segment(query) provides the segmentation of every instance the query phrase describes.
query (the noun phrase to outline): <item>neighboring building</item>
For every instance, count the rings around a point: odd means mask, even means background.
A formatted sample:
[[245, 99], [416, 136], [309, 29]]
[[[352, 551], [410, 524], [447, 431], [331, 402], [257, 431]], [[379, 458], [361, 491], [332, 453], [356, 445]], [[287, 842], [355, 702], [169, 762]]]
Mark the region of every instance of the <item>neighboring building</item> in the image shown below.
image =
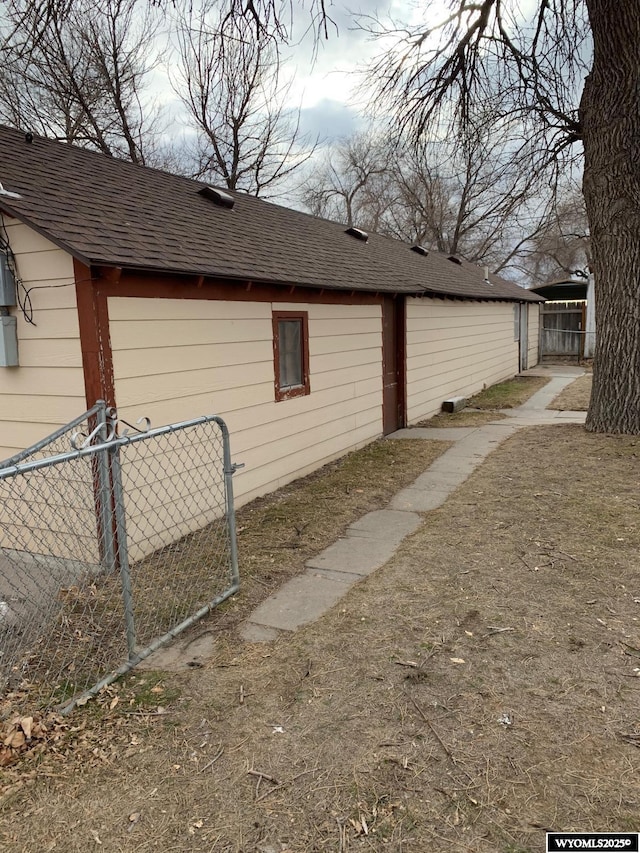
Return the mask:
[[40, 138], [29, 140], [19, 131], [0, 127], [0, 256], [15, 273], [20, 305], [3, 309], [1, 359], [16, 362], [12, 347], [17, 338], [17, 365], [0, 367], [0, 459], [35, 442], [100, 399], [116, 406], [127, 421], [146, 415], [155, 426], [214, 411], [226, 419], [231, 432], [234, 457], [247, 465], [235, 478], [238, 503], [248, 501], [378, 437], [435, 414], [446, 397], [471, 394], [537, 363], [539, 296], [469, 264], [374, 234], [369, 235], [241, 194], [215, 190], [203, 184]]

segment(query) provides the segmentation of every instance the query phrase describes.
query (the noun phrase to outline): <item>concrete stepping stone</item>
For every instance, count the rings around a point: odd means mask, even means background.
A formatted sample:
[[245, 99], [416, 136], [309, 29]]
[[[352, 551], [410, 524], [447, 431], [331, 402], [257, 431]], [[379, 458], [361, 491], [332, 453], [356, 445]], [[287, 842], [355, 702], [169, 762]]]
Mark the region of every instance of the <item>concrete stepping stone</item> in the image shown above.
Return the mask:
[[448, 498], [473, 472], [492, 451], [521, 427], [537, 423], [584, 423], [585, 413], [549, 411], [544, 407], [580, 373], [555, 376], [549, 384], [518, 409], [504, 411], [509, 417], [478, 427], [442, 428], [414, 428], [399, 430], [387, 439], [418, 438], [456, 442], [409, 486], [397, 493], [386, 509], [369, 513], [351, 525], [344, 536], [307, 562], [304, 573], [291, 579], [259, 606], [240, 628], [241, 637], [250, 642], [267, 642], [275, 639], [282, 630], [289, 632], [318, 619], [341, 599], [352, 586], [388, 562], [404, 539], [416, 530], [422, 521], [420, 514], [441, 507]]
[[342, 578], [339, 572], [329, 575], [308, 570], [306, 572], [291, 579], [261, 604], [251, 615], [249, 623], [287, 631], [292, 631], [319, 618], [344, 596], [354, 582], [348, 577]]

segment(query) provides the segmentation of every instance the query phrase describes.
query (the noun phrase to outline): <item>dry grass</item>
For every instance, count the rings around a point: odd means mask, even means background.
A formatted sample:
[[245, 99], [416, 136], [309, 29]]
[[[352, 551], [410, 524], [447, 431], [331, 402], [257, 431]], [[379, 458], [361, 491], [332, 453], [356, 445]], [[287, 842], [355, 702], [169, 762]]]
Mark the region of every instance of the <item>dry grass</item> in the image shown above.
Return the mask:
[[465, 409], [456, 413], [450, 413], [442, 412], [435, 415], [428, 420], [417, 424], [421, 427], [439, 428], [456, 427], [471, 427], [482, 426], [507, 417], [505, 414], [497, 411], [481, 411]]
[[560, 393], [552, 402], [548, 408], [563, 411], [588, 411], [592, 385], [592, 373], [588, 373], [583, 376], [578, 378]]
[[[383, 508], [397, 491], [414, 480], [450, 445], [446, 442], [396, 441], [379, 440], [260, 500], [237, 510], [237, 526], [243, 594], [221, 608], [214, 630], [223, 634], [282, 582], [303, 569], [306, 561], [330, 544], [354, 521], [370, 510]], [[55, 620], [47, 626], [47, 637], [29, 646], [28, 661], [29, 685], [21, 684], [20, 696], [29, 691], [28, 708], [64, 704], [126, 660], [120, 575], [91, 575], [60, 593], [60, 610]], [[138, 641], [143, 648], [203, 606], [229, 586], [225, 524], [218, 520], [143, 559], [133, 566], [135, 619]], [[17, 667], [11, 687], [18, 686], [26, 668]], [[0, 695], [0, 720], [12, 712]]]
[[302, 571], [307, 560], [324, 550], [346, 531], [347, 527], [368, 512], [384, 508], [397, 491], [413, 482], [430, 464], [450, 446], [450, 442], [413, 440], [392, 441], [381, 439], [238, 510], [237, 521], [239, 560], [242, 582], [241, 594], [222, 607], [214, 629], [224, 635], [250, 613], [258, 603], [291, 577]]
[[472, 426], [480, 426], [507, 417], [499, 410], [515, 408], [523, 404], [535, 393], [548, 383], [549, 377], [529, 376], [523, 377], [517, 376], [512, 379], [491, 386], [468, 400], [467, 408], [457, 413], [439, 413], [427, 420], [420, 422], [415, 426], [438, 428]]
[[488, 410], [496, 410], [516, 408], [524, 403], [536, 392], [548, 383], [549, 378], [540, 376], [517, 376], [512, 379], [489, 387], [469, 399], [468, 404], [469, 408]]
[[589, 358], [587, 359], [574, 356], [561, 356], [556, 355], [552, 356], [543, 356], [538, 364], [543, 367], [554, 365], [563, 365], [578, 366], [589, 372], [593, 370], [593, 359]]
[[[544, 847], [544, 829], [637, 831], [640, 802], [639, 702], [640, 632], [638, 583], [640, 440], [592, 435], [573, 425], [524, 429], [500, 447], [439, 511], [433, 512], [388, 565], [358, 585], [321, 621], [268, 645], [244, 645], [232, 631], [219, 639], [216, 653], [203, 670], [165, 677], [150, 704], [138, 710], [132, 681], [120, 689], [118, 705], [107, 695], [102, 709], [84, 709], [55, 750], [20, 766], [25, 787], [5, 800], [0, 845], [15, 851], [205, 851], [250, 853], [453, 850], [480, 853], [536, 853]], [[334, 505], [328, 502], [318, 507], [330, 529]], [[157, 701], [167, 712], [144, 713]]]

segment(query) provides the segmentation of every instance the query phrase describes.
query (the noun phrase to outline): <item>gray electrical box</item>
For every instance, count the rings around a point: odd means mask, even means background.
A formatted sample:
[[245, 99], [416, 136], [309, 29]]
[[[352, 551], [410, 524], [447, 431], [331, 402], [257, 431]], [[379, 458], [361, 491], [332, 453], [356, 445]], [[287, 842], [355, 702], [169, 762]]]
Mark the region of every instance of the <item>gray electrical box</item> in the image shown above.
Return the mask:
[[17, 329], [17, 320], [15, 316], [0, 316], [0, 367], [10, 367], [19, 365], [18, 356]]
[[14, 306], [17, 304], [16, 295], [16, 287], [13, 273], [9, 267], [7, 255], [0, 253], [0, 306], [5, 307]]

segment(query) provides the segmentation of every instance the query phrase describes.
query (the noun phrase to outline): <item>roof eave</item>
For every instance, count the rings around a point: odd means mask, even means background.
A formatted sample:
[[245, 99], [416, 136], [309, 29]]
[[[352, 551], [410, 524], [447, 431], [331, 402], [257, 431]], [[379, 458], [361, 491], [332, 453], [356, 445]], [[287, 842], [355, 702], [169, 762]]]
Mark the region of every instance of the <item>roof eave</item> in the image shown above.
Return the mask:
[[31, 218], [12, 206], [2, 199], [0, 199], [0, 212], [18, 220], [59, 248], [66, 252], [74, 258], [88, 267], [91, 263], [90, 259], [77, 250], [75, 247], [51, 234], [50, 231], [34, 222]]
[[123, 259], [111, 258], [89, 257], [77, 249], [74, 245], [55, 236], [46, 228], [33, 221], [30, 216], [0, 197], [0, 211], [18, 220], [87, 267], [119, 268], [133, 272], [182, 277], [198, 277], [242, 283], [250, 280], [257, 284], [284, 287], [295, 287], [343, 292], [373, 293], [381, 296], [386, 295], [440, 298], [471, 301], [544, 302], [544, 297], [537, 294], [532, 298], [533, 294], [529, 290], [527, 299], [516, 296], [487, 293], [469, 294], [454, 293], [444, 290], [439, 290], [423, 285], [393, 289], [380, 287], [358, 286], [352, 283], [342, 286], [327, 282], [320, 283], [269, 278], [257, 278], [245, 274], [237, 275], [196, 267], [179, 269], [149, 264], [134, 264]]
[[231, 273], [196, 267], [185, 269], [179, 269], [157, 266], [150, 264], [136, 264], [117, 259], [106, 260], [97, 258], [92, 258], [89, 263], [94, 267], [113, 268], [121, 268], [127, 271], [145, 274], [173, 276], [184, 278], [191, 277], [200, 277], [214, 281], [225, 281], [243, 283], [250, 281], [256, 285], [275, 286], [291, 288], [306, 288], [316, 290], [329, 290], [342, 293], [346, 292], [373, 293], [380, 295], [403, 295], [418, 296], [423, 295], [423, 287], [418, 285], [413, 288], [400, 288], [396, 289], [361, 286], [350, 283], [343, 285], [336, 285], [330, 282], [312, 282], [300, 280], [269, 278], [265, 277], [261, 278], [246, 274], [238, 275]]

